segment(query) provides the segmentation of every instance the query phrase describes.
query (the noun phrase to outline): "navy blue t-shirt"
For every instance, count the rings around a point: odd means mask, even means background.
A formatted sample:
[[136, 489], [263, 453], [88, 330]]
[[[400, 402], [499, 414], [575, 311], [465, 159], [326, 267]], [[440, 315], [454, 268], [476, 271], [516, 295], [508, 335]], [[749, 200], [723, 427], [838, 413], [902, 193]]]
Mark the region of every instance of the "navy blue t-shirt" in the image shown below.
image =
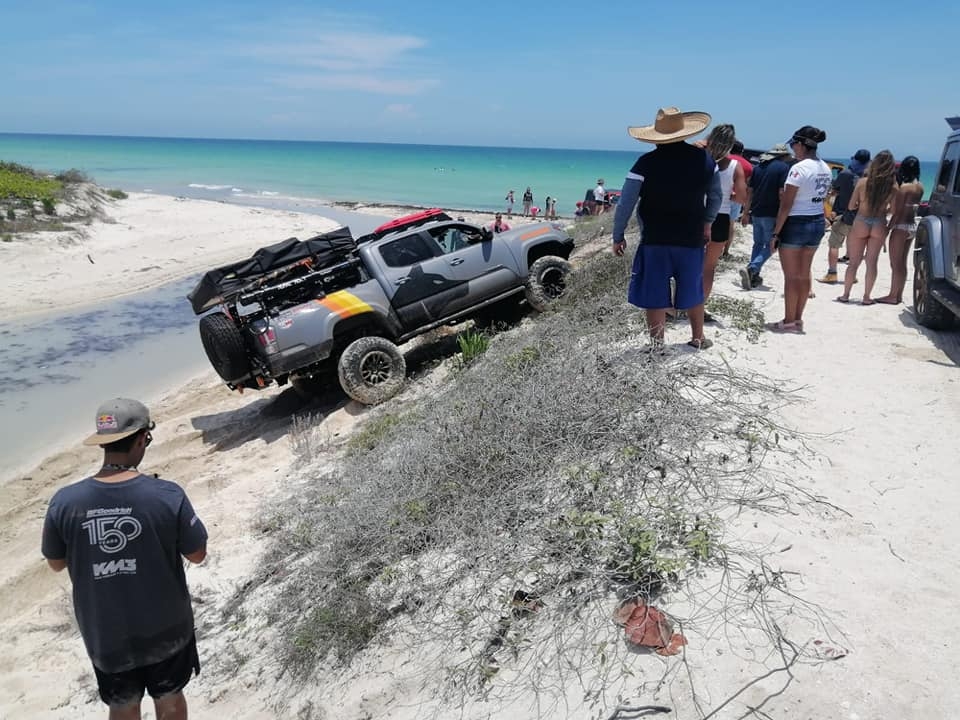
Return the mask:
[[847, 167], [838, 174], [832, 185], [836, 193], [833, 203], [833, 212], [842, 216], [842, 222], [851, 226], [855, 218], [856, 212], [851, 212], [848, 208], [856, 184], [859, 178], [855, 173]]
[[698, 248], [704, 246], [704, 219], [706, 195], [712, 181], [716, 166], [708, 151], [683, 142], [660, 145], [638, 158], [630, 172], [643, 180], [637, 213], [642, 227], [642, 245], [667, 245]]
[[191, 640], [194, 630], [192, 609], [181, 557], [206, 547], [207, 533], [182, 488], [175, 483], [142, 475], [122, 482], [110, 483], [88, 478], [58, 490], [49, 504], [43, 529], [42, 552], [47, 559], [65, 559], [72, 583], [74, 608], [81, 633], [93, 664], [104, 672], [115, 673], [149, 665], [171, 657]]
[[779, 159], [773, 159], [757, 166], [751, 176], [749, 185], [752, 190], [751, 203], [751, 215], [755, 217], [777, 217], [780, 201], [780, 193], [784, 186], [789, 170], [789, 164]]

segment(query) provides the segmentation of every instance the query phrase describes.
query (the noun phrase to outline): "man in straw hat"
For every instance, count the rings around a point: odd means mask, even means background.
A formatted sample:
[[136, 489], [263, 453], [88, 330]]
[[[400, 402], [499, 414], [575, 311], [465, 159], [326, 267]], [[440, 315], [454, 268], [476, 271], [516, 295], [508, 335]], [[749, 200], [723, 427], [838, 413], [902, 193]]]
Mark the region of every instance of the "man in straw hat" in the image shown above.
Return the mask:
[[745, 268], [740, 270], [742, 289], [749, 290], [758, 287], [762, 284], [761, 269], [770, 256], [770, 243], [779, 209], [780, 195], [789, 171], [790, 149], [784, 144], [778, 144], [759, 156], [760, 163], [755, 169], [750, 179], [751, 203], [749, 210], [745, 212], [742, 221], [744, 225], [753, 223], [753, 245], [750, 262]]
[[[682, 141], [705, 130], [711, 119], [709, 114], [701, 112], [682, 112], [674, 107], [659, 109], [653, 125], [628, 128], [628, 133], [637, 140], [654, 144], [654, 150], [639, 157], [627, 175], [615, 214], [613, 236], [613, 253], [623, 255], [626, 248], [624, 233], [635, 205], [641, 228], [641, 238], [633, 262], [633, 272], [628, 294], [629, 303], [646, 310], [647, 323], [654, 346], [662, 346], [667, 310], [672, 307], [686, 310], [693, 336], [688, 344], [697, 349], [705, 349], [713, 345], [703, 334], [704, 312], [703, 273], [705, 244], [710, 241], [711, 227], [721, 204], [721, 189], [715, 163], [709, 152]], [[675, 282], [675, 296], [671, 298], [670, 280]]]
[[83, 444], [100, 446], [105, 450], [102, 466], [93, 476], [59, 489], [49, 504], [43, 528], [42, 552], [53, 571], [68, 569], [73, 587], [73, 602], [78, 625], [97, 678], [100, 697], [108, 706], [111, 720], [141, 717], [140, 705], [145, 689], [153, 698], [157, 717], [172, 720], [186, 719], [188, 710], [182, 691], [199, 667], [192, 608], [181, 557], [198, 564], [206, 557], [207, 533], [179, 485], [140, 473], [137, 468], [152, 440], [153, 422], [146, 407], [135, 400], [120, 398], [103, 403], [96, 413], [96, 431]]

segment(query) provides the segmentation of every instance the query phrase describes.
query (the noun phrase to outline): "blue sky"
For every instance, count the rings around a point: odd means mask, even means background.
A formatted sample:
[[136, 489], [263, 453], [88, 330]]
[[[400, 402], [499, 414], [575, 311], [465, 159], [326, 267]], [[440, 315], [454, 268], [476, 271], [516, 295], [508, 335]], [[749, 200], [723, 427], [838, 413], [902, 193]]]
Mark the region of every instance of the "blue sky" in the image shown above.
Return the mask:
[[89, 1], [29, 3], [0, 0], [0, 22], [5, 29], [0, 49], [0, 132], [23, 132], [429, 143], [631, 150], [638, 145], [625, 134], [628, 124], [650, 124], [659, 106], [709, 111], [716, 122], [732, 122], [748, 147], [783, 141], [799, 126], [812, 123], [828, 133], [823, 155], [845, 158], [860, 146], [936, 159], [947, 129], [943, 117], [960, 113], [960, 85], [956, 63], [960, 2], [854, 2], [810, 0], [802, 3], [682, 1], [650, 2], [422, 2], [418, 0], [316, 3], [172, 0], [157, 3]]

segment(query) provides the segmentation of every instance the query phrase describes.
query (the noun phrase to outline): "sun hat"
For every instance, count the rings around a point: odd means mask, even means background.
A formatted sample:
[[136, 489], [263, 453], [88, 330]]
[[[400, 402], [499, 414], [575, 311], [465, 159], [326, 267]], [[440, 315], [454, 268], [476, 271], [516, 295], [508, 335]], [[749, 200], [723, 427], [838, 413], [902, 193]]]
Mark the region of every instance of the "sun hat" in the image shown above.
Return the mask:
[[628, 134], [639, 141], [657, 144], [665, 144], [679, 142], [686, 138], [701, 133], [709, 124], [712, 117], [706, 112], [681, 112], [677, 107], [666, 107], [658, 110], [654, 124], [643, 126], [634, 126], [628, 127]]
[[98, 407], [96, 414], [96, 432], [83, 441], [83, 445], [106, 445], [126, 438], [142, 430], [149, 430], [154, 428], [155, 424], [150, 418], [148, 408], [138, 401], [124, 398], [118, 398], [107, 401]]
[[759, 155], [759, 159], [762, 161], [770, 160], [782, 156], [791, 154], [790, 150], [784, 143], [777, 143], [768, 150]]

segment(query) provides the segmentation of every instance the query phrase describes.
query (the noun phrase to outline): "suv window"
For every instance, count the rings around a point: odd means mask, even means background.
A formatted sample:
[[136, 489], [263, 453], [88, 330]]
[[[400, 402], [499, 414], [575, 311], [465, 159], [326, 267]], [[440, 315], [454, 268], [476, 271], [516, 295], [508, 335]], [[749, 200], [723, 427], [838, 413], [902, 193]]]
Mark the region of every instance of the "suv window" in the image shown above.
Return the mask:
[[481, 241], [482, 237], [478, 229], [472, 226], [464, 225], [454, 225], [430, 230], [430, 234], [439, 245], [444, 253], [454, 252], [462, 249], [473, 243]]
[[[947, 145], [938, 175], [937, 183], [935, 191], [942, 193], [947, 191], [951, 183], [960, 153], [960, 142], [956, 141]], [[955, 193], [958, 191], [956, 182], [951, 190]]]
[[392, 267], [404, 267], [425, 261], [435, 256], [434, 251], [423, 237], [418, 234], [412, 234], [384, 244], [379, 249], [380, 254], [387, 266]]

